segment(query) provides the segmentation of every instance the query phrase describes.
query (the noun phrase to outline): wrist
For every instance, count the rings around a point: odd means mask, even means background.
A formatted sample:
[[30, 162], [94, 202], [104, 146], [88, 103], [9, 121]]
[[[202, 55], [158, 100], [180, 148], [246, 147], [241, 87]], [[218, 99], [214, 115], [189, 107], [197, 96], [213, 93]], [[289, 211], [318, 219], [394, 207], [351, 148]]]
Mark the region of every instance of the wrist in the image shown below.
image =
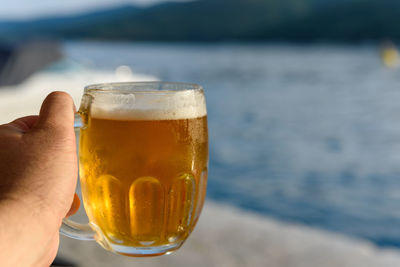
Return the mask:
[[0, 213], [4, 212], [17, 217], [23, 220], [31, 221], [29, 222], [34, 223], [39, 223], [40, 225], [44, 225], [48, 228], [60, 227], [62, 218], [61, 219], [59, 214], [58, 214], [52, 205], [46, 198], [46, 197], [39, 194], [40, 192], [39, 190], [33, 191], [29, 190], [29, 187], [21, 185], [10, 187], [10, 189], [0, 193]]
[[26, 266], [30, 265], [38, 260], [36, 257], [45, 253], [55, 233], [58, 235], [58, 228], [47, 213], [42, 214], [29, 205], [27, 205], [20, 201], [7, 199], [0, 201], [0, 259], [6, 259], [7, 263], [2, 263], [2, 266]]

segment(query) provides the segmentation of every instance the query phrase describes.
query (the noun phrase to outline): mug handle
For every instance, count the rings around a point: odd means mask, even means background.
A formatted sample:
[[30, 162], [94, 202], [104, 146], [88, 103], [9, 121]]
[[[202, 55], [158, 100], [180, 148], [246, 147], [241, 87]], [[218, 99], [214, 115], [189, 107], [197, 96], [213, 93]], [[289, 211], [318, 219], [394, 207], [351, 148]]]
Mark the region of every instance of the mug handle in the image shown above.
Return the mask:
[[[71, 238], [72, 238], [80, 240], [95, 240], [95, 236], [96, 232], [91, 228], [89, 224], [83, 224], [75, 222], [67, 218], [64, 218], [60, 229], [60, 233]], [[75, 132], [77, 143], [79, 139], [79, 131], [83, 124], [82, 123], [82, 119], [78, 112], [75, 115], [75, 119], [74, 124]]]

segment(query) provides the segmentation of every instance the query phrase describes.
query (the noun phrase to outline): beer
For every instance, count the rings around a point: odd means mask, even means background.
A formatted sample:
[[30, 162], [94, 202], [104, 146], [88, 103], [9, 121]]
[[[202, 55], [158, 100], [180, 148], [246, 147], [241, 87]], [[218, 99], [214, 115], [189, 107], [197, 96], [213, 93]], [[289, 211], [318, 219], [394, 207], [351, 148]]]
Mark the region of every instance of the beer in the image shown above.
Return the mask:
[[[137, 248], [157, 248], [164, 247], [173, 250], [179, 248], [195, 226], [202, 208], [206, 192], [208, 157], [207, 117], [205, 109], [204, 96], [201, 94], [202, 101], [197, 100], [191, 104], [179, 105], [182, 97], [171, 96], [172, 104], [146, 108], [137, 105], [111, 106], [105, 108], [94, 101], [90, 107], [81, 106], [80, 112], [85, 123], [80, 132], [80, 142], [79, 153], [81, 186], [85, 208], [92, 226], [100, 235], [100, 244], [123, 255], [134, 255]], [[135, 103], [142, 103], [140, 96], [135, 96]], [[190, 99], [196, 98], [196, 94], [192, 92]], [[160, 100], [167, 96], [161, 95]]]

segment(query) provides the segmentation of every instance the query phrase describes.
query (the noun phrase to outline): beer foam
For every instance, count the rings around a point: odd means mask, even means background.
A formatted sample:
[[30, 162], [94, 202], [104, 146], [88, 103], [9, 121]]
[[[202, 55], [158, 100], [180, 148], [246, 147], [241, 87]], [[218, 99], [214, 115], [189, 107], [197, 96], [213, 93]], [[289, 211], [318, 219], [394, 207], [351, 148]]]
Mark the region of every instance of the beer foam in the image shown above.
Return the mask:
[[163, 91], [141, 92], [141, 91], [129, 93], [115, 93], [89, 92], [93, 96], [90, 111], [91, 117], [96, 118], [119, 120], [165, 120], [188, 119], [202, 117], [207, 115], [205, 99], [204, 94], [198, 90], [188, 90], [186, 91]]

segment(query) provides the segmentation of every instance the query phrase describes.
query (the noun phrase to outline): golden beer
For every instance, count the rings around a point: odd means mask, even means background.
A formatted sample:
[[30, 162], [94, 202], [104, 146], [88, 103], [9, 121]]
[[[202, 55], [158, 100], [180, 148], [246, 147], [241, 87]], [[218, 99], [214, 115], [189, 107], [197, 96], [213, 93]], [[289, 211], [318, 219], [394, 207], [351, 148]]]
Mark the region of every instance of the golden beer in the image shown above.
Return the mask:
[[140, 256], [137, 250], [158, 248], [157, 252], [148, 254], [157, 255], [179, 248], [193, 229], [199, 217], [206, 194], [208, 155], [207, 117], [203, 107], [199, 113], [192, 107], [188, 113], [171, 110], [160, 112], [153, 110], [141, 112], [127, 109], [123, 110], [123, 114], [119, 111], [96, 112], [95, 108], [81, 108], [80, 112], [84, 118], [85, 124], [80, 131], [79, 159], [81, 185], [84, 205], [92, 226], [99, 235], [99, 242], [108, 249], [125, 255]]

